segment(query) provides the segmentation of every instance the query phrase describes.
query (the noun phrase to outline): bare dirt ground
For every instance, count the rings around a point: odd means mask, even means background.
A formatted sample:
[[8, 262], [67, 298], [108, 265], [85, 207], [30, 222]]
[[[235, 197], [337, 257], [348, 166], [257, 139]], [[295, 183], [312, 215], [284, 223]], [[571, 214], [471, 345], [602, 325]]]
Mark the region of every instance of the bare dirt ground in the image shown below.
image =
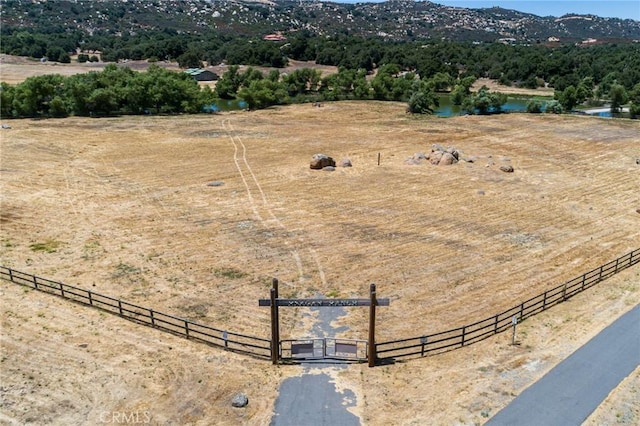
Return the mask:
[[[78, 286], [214, 326], [268, 338], [269, 314], [256, 300], [268, 296], [271, 277], [279, 277], [284, 297], [362, 297], [374, 281], [381, 297], [390, 297], [392, 306], [378, 309], [378, 341], [445, 330], [482, 319], [633, 250], [640, 241], [640, 165], [639, 123], [633, 121], [567, 116], [512, 115], [442, 119], [407, 116], [404, 104], [343, 102], [316, 107], [301, 105], [247, 113], [167, 117], [70, 118], [59, 120], [12, 120], [0, 134], [1, 172], [0, 264]], [[299, 367], [280, 367], [192, 342], [2, 281], [1, 418], [6, 423], [94, 424], [134, 414], [155, 424], [268, 424], [280, 379], [302, 373]], [[357, 364], [335, 373], [336, 383], [357, 393], [356, 413], [365, 424], [479, 424], [596, 333], [640, 301], [640, 273], [637, 266], [518, 326], [519, 346], [511, 346], [508, 332], [455, 352], [371, 369]], [[638, 423], [638, 372], [621, 385], [592, 417], [589, 424]], [[428, 152], [433, 143], [456, 147], [475, 160], [450, 166], [407, 165], [405, 160], [416, 152]], [[282, 311], [282, 338], [307, 336], [310, 325], [299, 310]], [[367, 338], [367, 319], [365, 310], [352, 310], [337, 323], [348, 327], [342, 338]], [[353, 166], [332, 172], [309, 170], [310, 157], [316, 153], [351, 159]], [[230, 399], [241, 390], [251, 398], [247, 409], [231, 409]], [[513, 174], [499, 171], [506, 163], [515, 167]]]

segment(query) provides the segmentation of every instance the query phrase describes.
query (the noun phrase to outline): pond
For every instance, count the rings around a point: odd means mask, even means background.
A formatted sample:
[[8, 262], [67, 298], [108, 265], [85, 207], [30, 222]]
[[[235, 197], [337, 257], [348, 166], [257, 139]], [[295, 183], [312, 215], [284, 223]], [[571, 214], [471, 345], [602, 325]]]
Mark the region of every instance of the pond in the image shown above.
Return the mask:
[[[459, 105], [454, 105], [448, 96], [440, 96], [439, 99], [440, 105], [433, 114], [442, 117], [449, 117], [453, 116], [464, 115], [464, 113]], [[502, 105], [502, 111], [507, 112], [526, 112], [528, 103], [530, 102], [530, 99], [509, 98], [506, 104]]]
[[[204, 108], [204, 112], [224, 112], [242, 110], [247, 109], [247, 103], [243, 100], [221, 100], [216, 101], [212, 104]], [[449, 96], [445, 95], [439, 97], [440, 105], [433, 114], [440, 117], [448, 117], [464, 115], [464, 113], [459, 105], [454, 105], [451, 101]], [[519, 98], [508, 98], [507, 103], [502, 106], [502, 111], [507, 112], [526, 112], [527, 106], [531, 99]], [[610, 117], [612, 116], [609, 108], [596, 108], [598, 109], [585, 110], [581, 113], [595, 116], [604, 117]], [[541, 100], [544, 110], [545, 100]]]
[[223, 112], [243, 110], [247, 108], [248, 104], [243, 100], [236, 99], [230, 100], [219, 99], [210, 105], [203, 108], [204, 112]]

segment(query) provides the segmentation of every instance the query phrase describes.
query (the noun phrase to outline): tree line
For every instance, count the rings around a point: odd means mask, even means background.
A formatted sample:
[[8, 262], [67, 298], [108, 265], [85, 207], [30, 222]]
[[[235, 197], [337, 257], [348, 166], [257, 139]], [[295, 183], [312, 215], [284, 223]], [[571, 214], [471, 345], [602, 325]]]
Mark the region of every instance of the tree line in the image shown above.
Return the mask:
[[102, 62], [115, 62], [126, 60], [175, 61], [183, 68], [198, 67], [207, 64], [247, 65], [280, 68], [286, 66], [289, 60], [307, 61], [370, 72], [387, 64], [396, 64], [403, 70], [412, 71], [424, 78], [430, 78], [439, 72], [465, 77], [471, 75], [477, 78], [486, 77], [497, 80], [502, 84], [533, 88], [547, 85], [561, 91], [572, 85], [576, 88], [586, 78], [591, 78], [595, 87], [608, 80], [614, 80], [630, 92], [640, 81], [640, 43], [547, 46], [543, 44], [521, 45], [439, 41], [391, 41], [380, 38], [364, 38], [342, 33], [321, 37], [304, 30], [288, 35], [285, 41], [267, 41], [257, 37], [234, 36], [213, 31], [203, 34], [178, 33], [171, 29], [141, 31], [132, 35], [125, 33], [117, 36], [105, 30], [97, 30], [90, 35], [78, 30], [51, 27], [35, 30], [4, 25], [0, 30], [2, 53], [39, 58], [45, 57], [52, 61], [69, 62], [71, 54], [79, 50], [91, 57], [92, 52], [99, 52]]
[[[201, 88], [193, 78], [185, 73], [171, 71], [153, 64], [144, 73], [114, 64], [108, 64], [103, 70], [70, 76], [50, 75], [31, 77], [14, 86], [1, 82], [0, 87], [0, 116], [4, 118], [31, 117], [99, 116], [117, 114], [192, 113], [206, 112], [219, 99], [242, 99], [249, 109], [260, 109], [275, 105], [296, 103], [347, 100], [373, 100], [406, 102], [408, 113], [431, 114], [438, 108], [440, 94], [447, 94], [453, 103], [469, 114], [499, 113], [508, 97], [500, 92], [490, 92], [485, 86], [473, 94], [471, 88], [477, 79], [473, 76], [455, 77], [446, 72], [438, 72], [430, 78], [421, 78], [416, 72], [404, 71], [399, 64], [386, 64], [380, 67], [372, 78], [365, 69], [338, 68], [338, 72], [324, 77], [319, 70], [311, 68], [298, 69], [290, 73], [281, 73], [279, 69], [274, 69], [266, 74], [250, 66], [241, 72], [238, 65], [230, 65], [212, 90], [207, 85]], [[632, 118], [640, 115], [640, 82], [629, 92], [614, 79], [607, 80], [595, 89], [592, 78], [587, 77], [578, 83], [577, 87], [570, 85], [562, 91], [556, 91], [555, 99], [545, 103], [533, 99], [526, 109], [535, 114], [544, 111], [558, 113], [571, 110], [578, 104], [588, 102], [596, 103], [603, 95], [610, 99], [612, 112], [616, 111], [629, 100]]]
[[204, 106], [211, 103], [215, 97], [213, 93], [208, 87], [201, 89], [193, 78], [185, 73], [177, 73], [152, 64], [146, 72], [136, 72], [128, 68], [110, 64], [101, 71], [95, 71], [66, 77], [56, 74], [30, 77], [15, 86], [0, 82], [0, 114], [3, 118], [12, 117], [63, 117], [71, 115], [86, 116], [118, 114], [184, 113], [200, 113]]

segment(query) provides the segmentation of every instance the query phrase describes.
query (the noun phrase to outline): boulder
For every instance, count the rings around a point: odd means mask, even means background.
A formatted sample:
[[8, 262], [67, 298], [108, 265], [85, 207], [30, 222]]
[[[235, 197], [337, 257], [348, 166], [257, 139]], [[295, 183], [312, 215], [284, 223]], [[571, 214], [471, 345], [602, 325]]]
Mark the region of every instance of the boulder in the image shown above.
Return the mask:
[[310, 163], [310, 168], [319, 170], [325, 167], [330, 166], [335, 167], [335, 163], [334, 159], [326, 155], [322, 154], [314, 154]]
[[335, 171], [335, 167], [333, 166], [326, 166], [321, 169], [324, 171]]
[[444, 152], [442, 151], [433, 151], [429, 156], [429, 161], [434, 165], [438, 165], [440, 161], [443, 156]]
[[510, 165], [502, 165], [501, 167], [500, 165], [500, 170], [507, 173], [511, 173], [514, 172], [514, 168]]
[[248, 397], [243, 393], [239, 393], [234, 396], [232, 400], [232, 406], [238, 408], [242, 408], [248, 405]]
[[455, 163], [457, 163], [457, 159], [450, 153], [448, 152], [444, 152], [441, 157], [438, 163], [438, 165], [451, 165]]
[[339, 164], [339, 167], [352, 167], [352, 163], [350, 159], [349, 158], [345, 158], [341, 160]]
[[449, 153], [450, 154], [457, 160], [459, 159], [459, 151], [452, 147], [448, 147], [445, 152]]
[[423, 153], [421, 152], [417, 152], [413, 154], [412, 159], [420, 161], [421, 160], [426, 160], [428, 157]]
[[421, 164], [420, 160], [418, 160], [412, 157], [409, 157], [404, 163], [407, 165], [419, 165]]

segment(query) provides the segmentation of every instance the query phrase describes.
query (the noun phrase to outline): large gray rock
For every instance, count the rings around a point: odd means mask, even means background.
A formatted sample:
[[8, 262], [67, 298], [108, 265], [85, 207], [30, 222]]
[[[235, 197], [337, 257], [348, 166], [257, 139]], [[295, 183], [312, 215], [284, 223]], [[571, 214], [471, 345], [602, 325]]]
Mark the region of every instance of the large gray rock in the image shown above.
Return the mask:
[[429, 154], [429, 161], [434, 165], [438, 165], [443, 156], [444, 152], [442, 151], [434, 151]]
[[248, 397], [243, 393], [239, 393], [234, 396], [232, 400], [232, 406], [237, 408], [241, 408], [247, 406], [248, 404]]
[[452, 154], [448, 152], [444, 152], [441, 157], [438, 163], [438, 165], [451, 165], [457, 163], [458, 161]]
[[335, 167], [335, 163], [334, 159], [326, 155], [322, 154], [313, 154], [310, 164], [310, 168], [320, 170], [328, 166]]
[[500, 165], [500, 170], [507, 173], [511, 173], [514, 172], [514, 168], [510, 165], [502, 165], [501, 167]]

